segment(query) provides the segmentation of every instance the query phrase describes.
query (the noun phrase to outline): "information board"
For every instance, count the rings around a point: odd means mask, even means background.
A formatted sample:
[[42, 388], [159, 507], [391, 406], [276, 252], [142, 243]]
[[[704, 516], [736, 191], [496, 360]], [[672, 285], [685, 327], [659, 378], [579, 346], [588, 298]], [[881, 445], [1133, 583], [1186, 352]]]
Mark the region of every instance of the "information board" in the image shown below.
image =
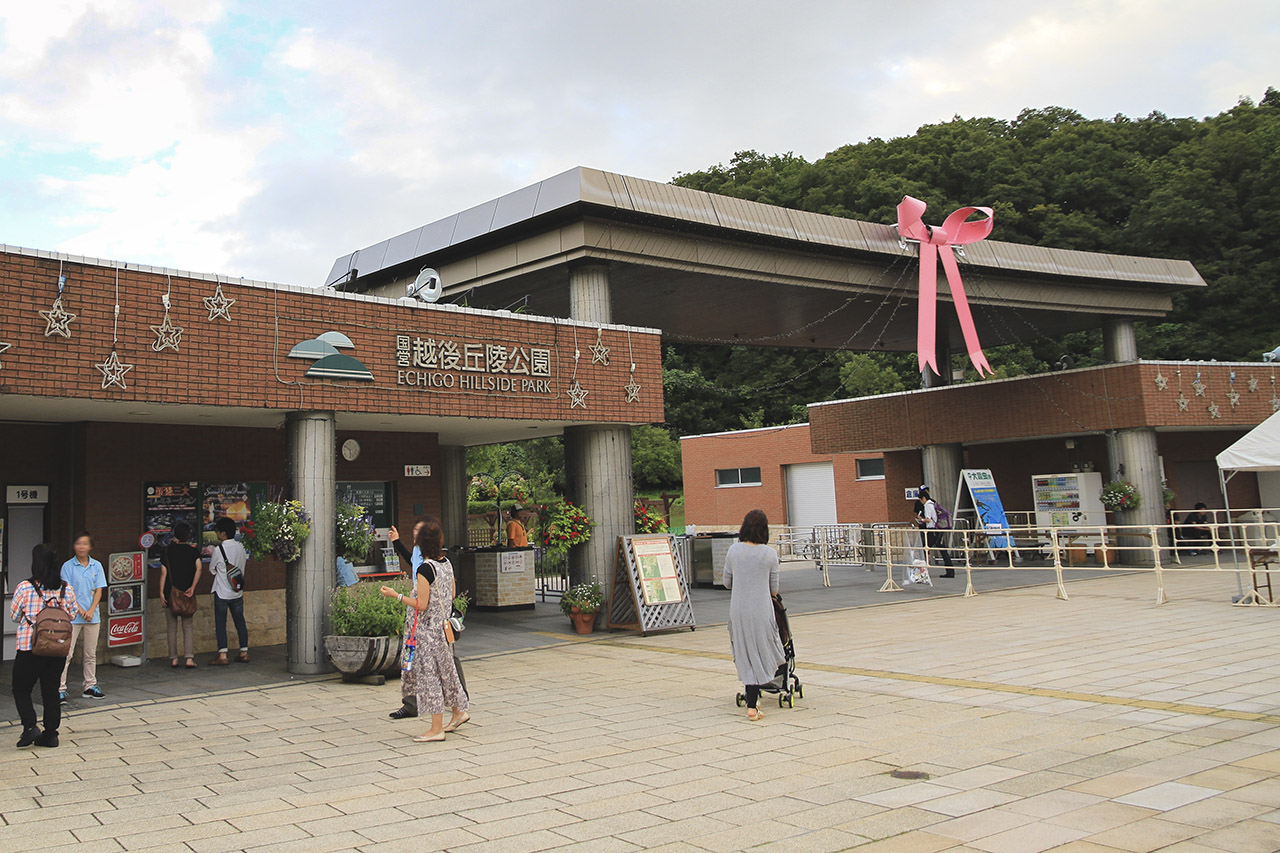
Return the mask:
[[687, 627], [694, 630], [696, 624], [690, 599], [687, 572], [673, 539], [668, 533], [617, 537], [614, 580], [609, 603], [608, 628], [637, 628], [643, 633]]
[[147, 549], [147, 563], [153, 569], [159, 569], [162, 552], [172, 540], [174, 527], [179, 522], [186, 522], [194, 535], [200, 530], [200, 490], [198, 482], [159, 482], [145, 483], [143, 487], [144, 521], [144, 532], [151, 533], [154, 538], [152, 545]]
[[385, 536], [394, 522], [394, 481], [345, 481], [338, 483], [338, 499], [362, 506], [371, 513], [373, 522], [380, 536]]
[[[989, 469], [963, 469], [961, 473], [963, 482], [968, 489], [970, 497], [974, 505], [981, 529], [1007, 529], [1009, 525], [1001, 499], [996, 487], [993, 475]], [[991, 547], [1000, 548], [1011, 547], [1010, 537], [1002, 535], [988, 537], [988, 543]]]

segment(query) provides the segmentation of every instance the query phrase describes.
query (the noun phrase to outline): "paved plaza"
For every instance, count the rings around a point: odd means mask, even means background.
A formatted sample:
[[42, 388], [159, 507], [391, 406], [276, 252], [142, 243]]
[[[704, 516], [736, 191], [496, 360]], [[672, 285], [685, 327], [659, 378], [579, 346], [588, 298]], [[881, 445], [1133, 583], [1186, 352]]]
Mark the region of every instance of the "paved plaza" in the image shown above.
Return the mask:
[[[986, 592], [975, 598], [911, 592], [865, 599], [826, 592], [827, 608], [791, 608], [804, 696], [789, 710], [764, 697], [765, 720], [751, 724], [733, 702], [737, 689], [724, 626], [709, 623], [721, 599], [706, 595], [698, 631], [651, 636], [599, 634], [579, 641], [537, 613], [524, 617], [534, 645], [496, 649], [481, 637], [490, 621], [477, 617], [462, 640], [475, 719], [444, 744], [414, 744], [423, 721], [390, 721], [400, 686], [347, 685], [333, 679], [291, 679], [270, 659], [224, 673], [202, 667], [184, 690], [145, 692], [99, 705], [73, 704], [57, 750], [0, 749], [0, 849], [52, 849], [91, 841], [93, 849], [451, 851], [627, 850], [932, 851], [1280, 851], [1280, 609], [1230, 607], [1233, 578], [1203, 574], [1166, 577], [1169, 603], [1157, 608], [1150, 574], [1126, 574], [1072, 582], [1070, 602], [1057, 600], [1052, 584]], [[150, 665], [139, 678], [174, 681], [175, 674]], [[895, 778], [904, 769], [928, 778]]]

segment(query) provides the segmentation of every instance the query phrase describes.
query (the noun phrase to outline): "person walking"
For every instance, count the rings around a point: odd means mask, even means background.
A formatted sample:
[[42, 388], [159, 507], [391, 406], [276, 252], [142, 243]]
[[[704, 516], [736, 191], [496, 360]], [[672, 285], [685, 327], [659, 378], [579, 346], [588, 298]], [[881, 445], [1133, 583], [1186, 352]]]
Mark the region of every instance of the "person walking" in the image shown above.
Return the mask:
[[91, 556], [92, 538], [88, 531], [79, 531], [73, 539], [73, 551], [75, 555], [64, 563], [61, 569], [61, 578], [73, 588], [81, 609], [72, 612], [71, 650], [65, 660], [59, 686], [59, 700], [63, 703], [67, 702], [67, 679], [77, 639], [83, 637], [82, 656], [82, 697], [99, 700], [104, 699], [105, 695], [98, 685], [96, 675], [96, 659], [101, 623], [99, 605], [107, 584], [103, 565]]
[[[34, 654], [35, 622], [38, 615], [47, 606], [58, 606], [72, 615], [80, 612], [74, 588], [62, 579], [55, 552], [48, 544], [39, 544], [33, 549], [31, 578], [18, 584], [13, 594], [10, 615], [17, 627], [16, 648], [11, 678], [13, 695], [22, 726], [22, 733], [17, 743], [18, 749], [32, 744], [50, 748], [59, 746], [58, 734], [61, 720], [61, 700], [59, 684], [65, 664], [61, 658]], [[40, 687], [43, 710], [43, 733], [39, 728], [31, 694], [38, 683]]]
[[938, 505], [932, 498], [927, 487], [923, 485], [919, 489], [926, 543], [928, 549], [927, 553], [940, 555], [943, 564], [947, 570], [939, 577], [946, 578], [954, 578], [955, 574], [951, 556], [947, 547], [947, 534], [939, 528], [939, 518]]
[[249, 663], [248, 631], [244, 615], [243, 592], [243, 574], [248, 556], [242, 544], [235, 539], [236, 525], [230, 518], [222, 517], [215, 522], [214, 529], [219, 542], [211, 554], [210, 569], [213, 580], [212, 590], [213, 594], [216, 639], [219, 647], [218, 653], [209, 663], [213, 666], [224, 666], [229, 664], [226, 619], [229, 611], [234, 622], [241, 650], [235, 660], [245, 663]]
[[[401, 671], [402, 705], [388, 714], [391, 719], [399, 719], [414, 718], [418, 716], [416, 692], [413, 682], [412, 671]], [[417, 570], [423, 562], [423, 556], [415, 543], [412, 553], [404, 546], [397, 528], [393, 525], [389, 531], [389, 538], [403, 565], [407, 564], [410, 568], [404, 573], [411, 578], [416, 577]], [[405, 623], [402, 636], [407, 640], [413, 635], [417, 613], [414, 609], [406, 607]], [[419, 532], [426, 520], [425, 517], [417, 519], [412, 531], [412, 541], [416, 542]], [[428, 568], [428, 583], [434, 580], [434, 568]]]
[[729, 626], [732, 654], [739, 679], [744, 683], [748, 720], [757, 721], [764, 717], [758, 708], [760, 685], [772, 682], [785, 658], [771, 597], [779, 593], [779, 565], [777, 552], [769, 546], [769, 522], [764, 511], [756, 509], [746, 513], [736, 541], [727, 551], [724, 566], [724, 585], [731, 590]]
[[[397, 599], [413, 611], [414, 620], [410, 630], [416, 644], [411, 670], [418, 714], [431, 714], [431, 727], [427, 732], [412, 739], [416, 742], [442, 742], [447, 734], [470, 720], [467, 695], [462, 688], [445, 632], [445, 623], [449, 616], [454, 595], [454, 577], [452, 567], [443, 550], [443, 533], [439, 520], [429, 516], [424, 519], [416, 537], [416, 549], [423, 559], [414, 572], [415, 588], [413, 597], [405, 596], [388, 586], [381, 587], [381, 595]], [[444, 726], [443, 714], [446, 707], [451, 708], [451, 720]]]
[[[186, 669], [195, 668], [194, 653], [193, 612], [195, 591], [201, 572], [201, 563], [199, 551], [190, 541], [192, 531], [189, 523], [180, 521], [174, 526], [173, 539], [161, 553], [161, 603], [165, 610], [167, 626], [168, 651], [172, 668], [178, 668], [177, 634], [180, 625], [183, 637]], [[175, 603], [180, 601], [186, 604], [186, 608], [179, 612], [182, 605]]]

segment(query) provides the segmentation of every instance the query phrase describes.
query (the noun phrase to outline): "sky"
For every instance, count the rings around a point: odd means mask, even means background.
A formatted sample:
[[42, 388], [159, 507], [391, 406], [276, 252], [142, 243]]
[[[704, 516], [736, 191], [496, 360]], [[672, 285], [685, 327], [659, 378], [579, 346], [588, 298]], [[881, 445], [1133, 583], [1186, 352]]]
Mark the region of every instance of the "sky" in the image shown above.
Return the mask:
[[1280, 4], [1273, 1], [1065, 0], [1058, 2], [757, 2], [750, 0], [434, 2], [45, 0], [0, 3], [0, 243], [307, 286], [322, 286], [334, 258], [580, 165], [661, 181], [732, 159], [735, 151], [791, 152], [813, 160], [846, 143], [908, 135], [922, 125], [978, 115], [1012, 119], [1025, 107], [1065, 106], [1089, 116], [1210, 116], [1280, 84]]

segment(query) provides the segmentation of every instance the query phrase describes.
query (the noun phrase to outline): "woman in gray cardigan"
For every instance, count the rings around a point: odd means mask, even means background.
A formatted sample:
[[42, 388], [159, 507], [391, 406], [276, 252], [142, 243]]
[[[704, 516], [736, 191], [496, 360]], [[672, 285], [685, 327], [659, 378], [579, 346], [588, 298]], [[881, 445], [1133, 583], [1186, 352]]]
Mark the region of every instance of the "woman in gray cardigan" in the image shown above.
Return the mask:
[[776, 551], [769, 546], [769, 522], [764, 512], [757, 509], [746, 514], [736, 542], [730, 547], [725, 558], [724, 583], [731, 591], [729, 630], [734, 661], [740, 680], [744, 683], [748, 718], [756, 722], [763, 716], [757, 707], [761, 685], [770, 682], [785, 659], [771, 597], [779, 592], [778, 559]]

